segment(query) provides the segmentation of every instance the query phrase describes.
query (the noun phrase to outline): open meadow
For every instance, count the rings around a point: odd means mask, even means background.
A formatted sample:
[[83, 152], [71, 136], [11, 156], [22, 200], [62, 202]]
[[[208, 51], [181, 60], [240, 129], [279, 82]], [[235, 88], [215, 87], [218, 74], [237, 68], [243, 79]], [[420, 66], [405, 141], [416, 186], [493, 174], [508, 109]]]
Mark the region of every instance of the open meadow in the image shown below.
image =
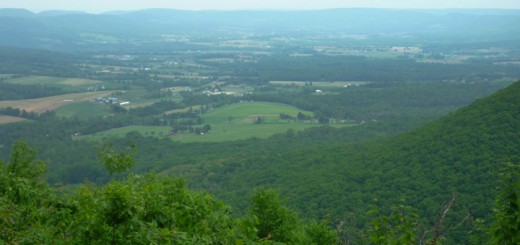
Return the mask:
[[16, 122], [26, 120], [25, 118], [9, 116], [4, 115], [0, 115], [0, 124], [3, 124]]
[[4, 82], [15, 84], [24, 85], [32, 85], [36, 84], [40, 85], [61, 87], [65, 88], [66, 87], [81, 87], [97, 85], [102, 83], [101, 81], [88, 79], [78, 78], [64, 78], [60, 77], [40, 76], [31, 75], [25, 76], [15, 76], [9, 75], [11, 76], [6, 76]]
[[[239, 140], [246, 139], [254, 137], [259, 138], [267, 138], [275, 134], [288, 132], [286, 131], [290, 129], [297, 131], [312, 127], [321, 126], [317, 123], [312, 123], [312, 120], [300, 120], [296, 119], [297, 114], [301, 113], [306, 116], [312, 117], [312, 113], [286, 104], [265, 102], [244, 102], [230, 105], [215, 109], [201, 115], [204, 121], [202, 125], [192, 125], [196, 128], [208, 124], [212, 127], [208, 134], [181, 133], [170, 135], [171, 128], [166, 126], [128, 126], [109, 130], [90, 135], [80, 137], [81, 139], [94, 140], [101, 140], [113, 136], [122, 137], [129, 133], [134, 131], [139, 133], [144, 136], [150, 136], [162, 138], [167, 137], [180, 142], [217, 142]], [[292, 119], [280, 119], [281, 113], [295, 117]], [[350, 126], [353, 124], [334, 124], [339, 127]], [[262, 118], [262, 123], [257, 123], [258, 118]]]
[[42, 113], [47, 111], [51, 111], [56, 109], [62, 106], [75, 103], [87, 101], [94, 98], [106, 96], [112, 93], [111, 91], [102, 91], [96, 92], [75, 93], [56, 96], [47, 97], [35, 99], [16, 100], [4, 101], [0, 101], [0, 108], [11, 107], [16, 108], [30, 112]]

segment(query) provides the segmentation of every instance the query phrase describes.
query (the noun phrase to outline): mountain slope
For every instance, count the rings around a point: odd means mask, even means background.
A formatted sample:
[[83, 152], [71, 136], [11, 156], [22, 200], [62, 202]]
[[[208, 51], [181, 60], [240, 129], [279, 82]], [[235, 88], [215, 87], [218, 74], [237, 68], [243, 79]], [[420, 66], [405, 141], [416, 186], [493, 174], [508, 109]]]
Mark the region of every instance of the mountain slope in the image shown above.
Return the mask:
[[[300, 147], [284, 153], [269, 154], [229, 160], [228, 164], [235, 166], [221, 171], [215, 170], [206, 176], [194, 179], [194, 183], [205, 183], [204, 186], [213, 186], [216, 195], [239, 204], [247, 191], [261, 185], [271, 186], [277, 189], [288, 199], [289, 205], [299, 210], [302, 214], [315, 217], [331, 217], [341, 219], [355, 214], [360, 225], [364, 225], [367, 220], [365, 212], [375, 206], [386, 209], [395, 204], [403, 203], [417, 208], [425, 219], [434, 220], [444, 202], [455, 195], [457, 201], [447, 222], [453, 224], [460, 222], [468, 213], [472, 217], [485, 217], [490, 214], [490, 209], [495, 195], [494, 191], [497, 181], [497, 173], [502, 163], [520, 161], [520, 93], [520, 81], [509, 87], [441, 119], [421, 129], [382, 141], [356, 144], [342, 144], [314, 146], [310, 148]], [[465, 240], [463, 227], [458, 231], [453, 231], [458, 240]]]

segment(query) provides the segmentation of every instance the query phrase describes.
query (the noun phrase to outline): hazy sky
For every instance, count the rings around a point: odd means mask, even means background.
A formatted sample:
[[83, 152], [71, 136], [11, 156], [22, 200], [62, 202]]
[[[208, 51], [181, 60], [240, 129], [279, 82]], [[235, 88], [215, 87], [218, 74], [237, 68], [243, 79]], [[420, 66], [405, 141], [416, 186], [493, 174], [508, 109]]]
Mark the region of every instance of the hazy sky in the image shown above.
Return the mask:
[[152, 8], [165, 8], [199, 10], [213, 9], [226, 10], [249, 9], [313, 9], [336, 8], [353, 8], [358, 7], [381, 8], [491, 8], [514, 9], [520, 9], [520, 0], [0, 0], [0, 8], [25, 8], [37, 12], [45, 10], [79, 10], [94, 13], [117, 10], [134, 10]]

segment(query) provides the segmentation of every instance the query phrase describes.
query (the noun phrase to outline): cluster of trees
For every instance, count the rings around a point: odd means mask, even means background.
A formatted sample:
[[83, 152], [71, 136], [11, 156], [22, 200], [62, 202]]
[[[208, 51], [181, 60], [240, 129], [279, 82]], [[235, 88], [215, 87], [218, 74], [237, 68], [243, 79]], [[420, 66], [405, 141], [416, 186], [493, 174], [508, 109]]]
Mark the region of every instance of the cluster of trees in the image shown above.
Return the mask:
[[401, 81], [428, 81], [461, 80], [471, 74], [475, 74], [479, 80], [487, 79], [492, 80], [502, 78], [504, 73], [519, 77], [520, 74], [514, 66], [497, 66], [487, 62], [477, 63], [452, 64], [430, 63], [422, 63], [408, 58], [386, 59], [375, 59], [362, 56], [338, 56], [314, 55], [307, 57], [292, 57], [288, 55], [274, 55], [260, 59], [258, 63], [240, 63], [222, 64], [218, 66], [225, 70], [231, 70], [234, 76], [245, 77], [257, 77], [267, 81], [367, 81], [378, 82]]
[[[9, 146], [18, 139], [24, 139], [39, 148], [41, 157], [50, 162], [47, 178], [53, 183], [57, 182], [70, 183], [81, 183], [85, 178], [97, 183], [104, 183], [109, 178], [102, 170], [94, 165], [90, 164], [94, 159], [98, 143], [75, 139], [71, 136], [77, 133], [84, 135], [140, 122], [125, 116], [115, 115], [109, 118], [84, 120], [59, 118], [55, 116], [40, 118], [34, 121], [0, 125], [0, 132], [2, 136], [0, 143], [5, 146], [0, 148], [0, 155], [6, 159], [9, 155]], [[137, 134], [115, 141], [123, 144], [129, 141], [138, 145], [141, 153], [137, 157], [139, 172], [149, 169], [165, 169], [183, 161], [191, 162], [201, 160], [200, 156], [217, 159], [230, 154], [229, 149], [235, 149], [233, 155], [241, 151], [240, 155], [249, 155], [258, 154], [257, 150], [266, 151], [284, 151], [297, 145], [308, 145], [328, 143], [333, 144], [358, 141], [377, 138], [390, 134], [394, 134], [403, 131], [396, 129], [394, 125], [381, 123], [372, 123], [358, 126], [339, 129], [327, 127], [310, 129], [293, 133], [297, 138], [291, 139], [282, 134], [266, 140], [251, 139], [240, 142], [241, 146], [237, 152], [236, 142], [223, 142], [209, 146], [203, 143], [191, 144], [180, 144], [168, 139], [162, 140]], [[205, 125], [197, 119], [194, 113], [185, 112], [180, 115], [174, 114], [168, 115], [173, 130], [190, 132], [190, 126], [194, 130], [195, 125]], [[192, 120], [174, 118], [175, 115]], [[175, 156], [170, 154], [174, 148]]]
[[192, 126], [191, 123], [187, 125], [183, 124], [176, 124], [173, 126], [172, 127], [171, 133], [175, 134], [179, 133], [183, 133], [186, 132], [198, 135], [206, 134], [210, 132], [211, 128], [211, 125], [209, 124], [205, 124], [204, 126], [200, 127]]
[[51, 111], [47, 111], [43, 113], [29, 112], [28, 113], [25, 109], [21, 110], [17, 108], [10, 107], [6, 107], [4, 108], [0, 108], [0, 115], [5, 115], [17, 117], [22, 117], [22, 118], [38, 120], [38, 119], [42, 119], [55, 116], [55, 112]]
[[0, 47], [0, 73], [7, 74], [39, 75], [62, 77], [84, 77], [89, 75], [74, 65], [77, 61], [83, 59], [82, 55], [41, 50], [27, 49], [8, 47]]
[[[450, 112], [454, 109], [471, 103], [476, 98], [486, 96], [508, 84], [506, 83], [484, 83], [466, 84], [442, 82], [407, 83], [403, 82], [397, 83], [373, 83], [358, 87], [340, 88], [341, 89], [320, 88], [319, 83], [315, 82], [312, 87], [304, 87], [296, 91], [284, 91], [284, 87], [271, 91], [260, 91], [244, 96], [245, 100], [265, 101], [289, 104], [313, 112], [317, 118], [323, 118], [323, 122], [330, 118], [355, 120], [359, 122], [374, 120], [415, 120], [428, 121]], [[314, 92], [318, 87], [328, 94], [318, 96]]]
[[181, 93], [183, 99], [183, 103], [184, 103], [189, 106], [202, 105], [212, 105], [214, 108], [222, 106], [239, 102], [242, 98], [234, 96], [229, 96], [224, 94], [208, 96], [209, 95], [195, 93], [193, 92], [185, 91]]
[[21, 110], [17, 108], [10, 107], [6, 107], [4, 108], [0, 108], [0, 114], [5, 115], [17, 117], [21, 117], [31, 119], [36, 119], [38, 116], [38, 114], [34, 112], [28, 112], [25, 110]]
[[[74, 189], [66, 191], [49, 187], [44, 180], [45, 163], [37, 158], [36, 150], [21, 142], [17, 142], [13, 147], [13, 151], [8, 164], [0, 163], [0, 240], [9, 244], [67, 244], [71, 243], [92, 244], [104, 243], [117, 244], [160, 244], [165, 243], [188, 244], [270, 244], [278, 242], [293, 244], [333, 244], [338, 242], [338, 234], [321, 223], [314, 222], [307, 224], [279, 200], [278, 194], [270, 190], [260, 189], [252, 196], [252, 205], [242, 217], [237, 218], [230, 215], [229, 207], [206, 192], [189, 190], [184, 181], [152, 174], [140, 175], [133, 175], [120, 179], [116, 179], [102, 186], [84, 184]], [[115, 152], [109, 147], [100, 153], [100, 158], [111, 173], [124, 172], [132, 163], [131, 155], [124, 152]]]
[[295, 118], [294, 116], [283, 113], [280, 113], [279, 118], [283, 120], [291, 120], [295, 119], [300, 120], [309, 120], [313, 118], [309, 116], [302, 113], [303, 112], [298, 112], [298, 113]]
[[[250, 206], [241, 217], [231, 216], [229, 207], [206, 192], [190, 190], [182, 180], [152, 174], [121, 176], [102, 186], [87, 184], [68, 190], [50, 187], [44, 180], [46, 164], [38, 158], [36, 149], [20, 141], [15, 143], [8, 164], [0, 163], [0, 241], [10, 244], [67, 244], [71, 243], [92, 244], [102, 243], [119, 244], [159, 244], [163, 243], [190, 244], [347, 244], [354, 242], [376, 244], [439, 244], [448, 231], [442, 226], [455, 199], [445, 205], [436, 222], [428, 231], [418, 225], [418, 214], [412, 207], [400, 205], [392, 208], [389, 214], [380, 213], [377, 209], [371, 212], [376, 215], [369, 228], [354, 241], [342, 223], [332, 229], [328, 222], [304, 221], [293, 211], [286, 207], [276, 191], [262, 188], [257, 189], [251, 197]], [[503, 171], [503, 180], [495, 203], [494, 220], [490, 226], [474, 227], [473, 242], [481, 243], [487, 241], [493, 244], [515, 244], [520, 238], [520, 173], [518, 165], [510, 164]], [[121, 152], [115, 151], [109, 144], [99, 154], [100, 160], [111, 174], [119, 174], [128, 170], [133, 163], [133, 150]]]
[[57, 87], [53, 87], [41, 85], [26, 85], [14, 84], [0, 81], [0, 100], [10, 100], [31, 99], [45, 97], [63, 94], [66, 93], [63, 89]]

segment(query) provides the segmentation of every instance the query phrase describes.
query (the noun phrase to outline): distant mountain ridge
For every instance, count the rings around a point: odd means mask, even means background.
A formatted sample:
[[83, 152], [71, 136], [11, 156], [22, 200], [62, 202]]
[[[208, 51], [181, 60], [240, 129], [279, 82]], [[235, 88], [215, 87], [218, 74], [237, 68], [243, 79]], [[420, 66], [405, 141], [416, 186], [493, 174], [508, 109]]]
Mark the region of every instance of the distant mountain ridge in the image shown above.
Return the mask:
[[396, 9], [374, 8], [333, 8], [313, 10], [187, 10], [163, 8], [153, 8], [137, 10], [131, 10], [109, 11], [96, 14], [78, 10], [76, 11], [54, 9], [56, 10], [47, 10], [39, 12], [35, 12], [22, 8], [0, 8], [0, 16], [4, 16], [8, 15], [12, 16], [45, 15], [79, 14], [100, 15], [130, 15], [138, 13], [155, 13], [159, 12], [166, 13], [228, 13], [244, 12], [255, 13], [295, 13], [338, 12], [361, 12], [365, 11], [386, 12], [415, 12], [439, 14], [464, 14], [487, 15], [520, 15], [520, 9], [440, 9]]
[[9, 8], [3, 8], [1, 9], [0, 10], [0, 17], [32, 17], [36, 15], [36, 14], [30, 11], [25, 9]]
[[[92, 14], [70, 11], [47, 11], [36, 14], [23, 9], [0, 9], [0, 45], [9, 46], [42, 46], [58, 48], [57, 44], [45, 43], [41, 40], [60, 42], [67, 40], [78, 45], [82, 41], [78, 36], [83, 32], [127, 36], [199, 33], [227, 33], [234, 29], [262, 34], [283, 33], [339, 33], [373, 35], [381, 35], [392, 34], [432, 36], [440, 38], [444, 36], [490, 40], [509, 40], [520, 37], [520, 32], [517, 27], [520, 22], [520, 11], [510, 10], [402, 10], [380, 9], [340, 9], [293, 11], [194, 11], [163, 9], [154, 9], [124, 12], [112, 12], [100, 14]], [[32, 26], [41, 26], [45, 30], [53, 30], [45, 32], [33, 30]], [[21, 31], [26, 35], [20, 35]]]
[[68, 11], [52, 10], [48, 10], [50, 11], [46, 11], [40, 12], [37, 14], [40, 16], [54, 16], [71, 15], [75, 15], [82, 14], [86, 15], [88, 14], [87, 12], [79, 11]]

